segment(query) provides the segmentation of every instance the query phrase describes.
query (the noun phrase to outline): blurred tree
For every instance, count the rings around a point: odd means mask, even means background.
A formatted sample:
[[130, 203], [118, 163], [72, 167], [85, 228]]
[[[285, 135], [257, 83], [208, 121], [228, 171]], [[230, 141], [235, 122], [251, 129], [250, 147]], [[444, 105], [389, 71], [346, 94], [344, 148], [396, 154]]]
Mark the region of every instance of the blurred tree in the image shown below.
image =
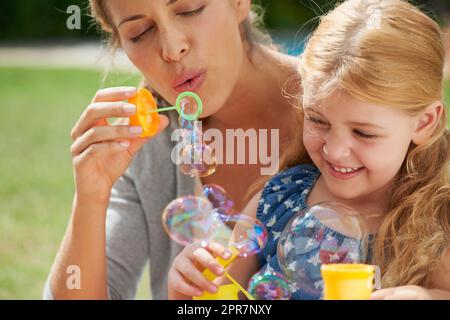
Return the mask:
[[[17, 41], [39, 40], [46, 39], [68, 39], [92, 37], [98, 37], [95, 29], [90, 21], [87, 8], [88, 4], [88, 0], [43, 0], [39, 1], [33, 0], [22, 0], [18, 1], [2, 0], [0, 3], [0, 41], [10, 40]], [[80, 30], [69, 30], [65, 24], [70, 15], [66, 12], [68, 7], [75, 4], [81, 8], [82, 17]]]
[[[11, 40], [19, 40], [68, 39], [99, 38], [96, 30], [87, 14], [88, 0], [22, 0], [18, 1], [6, 0], [0, 0], [0, 41]], [[314, 28], [317, 17], [334, 7], [336, 0], [252, 0], [256, 3], [261, 5], [266, 13], [265, 20], [268, 31], [276, 32], [285, 32], [294, 33], [302, 28], [302, 33], [310, 32]], [[420, 5], [433, 16], [437, 16], [439, 11], [442, 22], [450, 10], [450, 0], [412, 0], [411, 2]], [[65, 12], [70, 5], [78, 5], [82, 10], [81, 30], [70, 30], [65, 26], [69, 15]]]

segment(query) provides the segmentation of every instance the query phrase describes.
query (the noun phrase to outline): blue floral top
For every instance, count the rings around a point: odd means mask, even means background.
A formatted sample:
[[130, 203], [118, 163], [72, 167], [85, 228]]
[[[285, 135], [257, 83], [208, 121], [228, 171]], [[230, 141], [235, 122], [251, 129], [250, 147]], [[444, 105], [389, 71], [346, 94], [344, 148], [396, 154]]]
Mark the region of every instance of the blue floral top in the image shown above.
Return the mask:
[[[314, 166], [309, 164], [295, 166], [277, 174], [265, 185], [257, 210], [257, 218], [266, 226], [268, 233], [268, 240], [266, 246], [258, 255], [259, 264], [262, 268], [259, 273], [275, 271], [283, 274], [278, 261], [277, 252], [278, 240], [287, 223], [299, 212], [307, 209], [307, 196], [320, 175], [320, 171]], [[311, 214], [306, 214], [297, 221], [295, 244], [292, 251], [296, 263], [301, 263], [304, 268], [305, 277], [300, 287], [296, 287], [291, 284], [292, 299], [301, 300], [314, 300], [321, 299], [323, 288], [323, 284], [320, 270], [321, 262], [332, 263], [334, 258], [340, 262], [355, 262], [357, 258], [353, 259], [350, 250], [346, 250], [354, 245], [356, 240], [340, 233], [324, 225]], [[312, 237], [312, 232], [319, 229], [322, 234]], [[371, 239], [369, 235], [369, 245]], [[369, 256], [371, 255], [369, 246]]]

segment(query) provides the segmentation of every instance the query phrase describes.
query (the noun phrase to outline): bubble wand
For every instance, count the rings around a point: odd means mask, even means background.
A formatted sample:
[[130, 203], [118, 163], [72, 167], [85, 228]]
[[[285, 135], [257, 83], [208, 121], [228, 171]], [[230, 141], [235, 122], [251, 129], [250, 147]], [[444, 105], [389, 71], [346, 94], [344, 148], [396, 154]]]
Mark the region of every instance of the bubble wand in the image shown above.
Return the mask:
[[[155, 135], [159, 126], [159, 120], [158, 113], [175, 109], [182, 118], [188, 121], [196, 121], [203, 112], [203, 105], [202, 101], [198, 95], [192, 92], [182, 92], [177, 98], [175, 106], [166, 107], [158, 109], [156, 101], [150, 91], [144, 88], [141, 88], [134, 97], [128, 100], [129, 103], [136, 105], [136, 114], [130, 117], [129, 118], [131, 126], [139, 126], [143, 128], [143, 131], [140, 137], [151, 137]], [[193, 100], [197, 106], [195, 113], [189, 114], [185, 112], [185, 108], [186, 100]]]

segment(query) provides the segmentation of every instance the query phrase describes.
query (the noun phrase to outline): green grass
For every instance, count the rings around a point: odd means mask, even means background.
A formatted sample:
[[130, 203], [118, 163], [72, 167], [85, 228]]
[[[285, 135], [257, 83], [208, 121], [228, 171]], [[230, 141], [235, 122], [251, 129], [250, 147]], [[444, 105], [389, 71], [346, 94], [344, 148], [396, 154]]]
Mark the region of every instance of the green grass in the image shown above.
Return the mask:
[[[0, 280], [0, 299], [40, 299], [43, 286], [65, 230], [70, 213], [73, 190], [73, 182], [70, 152], [70, 130], [98, 88], [107, 86], [134, 85], [139, 84], [139, 77], [123, 74], [112, 74], [103, 86], [101, 73], [94, 71], [76, 70], [0, 68], [0, 96], [2, 102], [0, 108]], [[150, 298], [147, 273], [141, 283], [137, 299]], [[446, 83], [446, 100], [450, 102], [450, 83]]]
[[[113, 73], [102, 86], [102, 74], [96, 71], [78, 70], [0, 68], [0, 95], [2, 102], [0, 109], [0, 254], [0, 299], [40, 299], [44, 283], [62, 238], [70, 215], [72, 197], [74, 192], [70, 150], [70, 130], [99, 87], [133, 85], [139, 84], [139, 76]], [[140, 298], [145, 296], [145, 289], [141, 287]]]

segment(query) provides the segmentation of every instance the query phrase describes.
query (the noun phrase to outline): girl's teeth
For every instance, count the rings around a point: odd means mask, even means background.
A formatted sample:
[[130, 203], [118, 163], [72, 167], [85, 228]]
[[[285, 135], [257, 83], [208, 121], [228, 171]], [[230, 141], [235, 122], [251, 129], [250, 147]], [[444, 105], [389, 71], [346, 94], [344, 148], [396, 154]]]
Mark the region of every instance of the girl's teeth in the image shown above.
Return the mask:
[[342, 173], [349, 173], [359, 170], [359, 168], [338, 168], [333, 165], [331, 165], [334, 170]]

